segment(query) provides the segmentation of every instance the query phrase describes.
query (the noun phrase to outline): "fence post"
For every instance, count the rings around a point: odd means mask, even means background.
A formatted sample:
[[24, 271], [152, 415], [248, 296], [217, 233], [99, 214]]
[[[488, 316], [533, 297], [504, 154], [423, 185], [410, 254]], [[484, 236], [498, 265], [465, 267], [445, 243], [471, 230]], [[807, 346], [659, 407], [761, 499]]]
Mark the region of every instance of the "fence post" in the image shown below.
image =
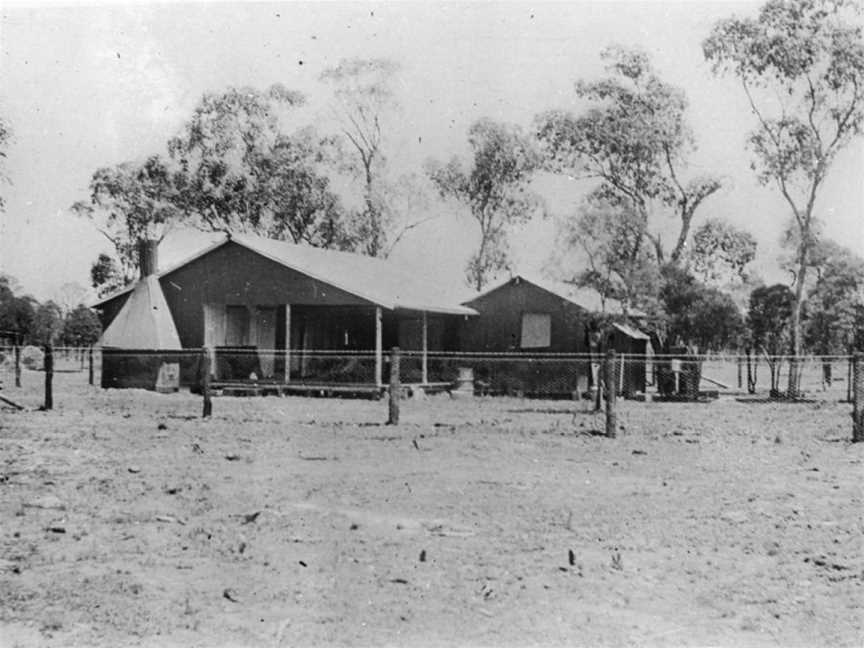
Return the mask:
[[93, 349], [92, 344], [88, 350], [88, 377], [89, 385], [94, 385], [94, 366]]
[[738, 390], [741, 390], [743, 386], [742, 373], [742, 359], [740, 355], [740, 350], [737, 357], [737, 386]]
[[45, 411], [53, 409], [53, 367], [54, 363], [53, 352], [53, 345], [49, 343], [44, 346], [44, 365], [45, 379], [44, 408]]
[[617, 420], [615, 408], [617, 395], [615, 375], [616, 357], [614, 349], [609, 349], [606, 354], [604, 377], [604, 382], [606, 401], [606, 436], [612, 438], [616, 438]]
[[853, 365], [854, 367], [854, 385], [853, 418], [853, 442], [864, 442], [864, 353], [859, 352], [854, 355]]
[[15, 362], [14, 373], [15, 387], [20, 388], [21, 386], [21, 350], [20, 345], [16, 344], [14, 348], [14, 364]]
[[854, 360], [855, 356], [851, 353], [848, 358], [847, 374], [846, 385], [847, 389], [846, 400], [848, 402], [853, 402], [853, 368]]
[[399, 421], [401, 388], [400, 371], [400, 350], [398, 346], [391, 349], [389, 396], [389, 412], [388, 425], [398, 425]]
[[211, 387], [211, 359], [209, 349], [205, 347], [201, 349], [201, 367], [202, 381], [203, 407], [202, 418], [209, 418], [212, 414]]

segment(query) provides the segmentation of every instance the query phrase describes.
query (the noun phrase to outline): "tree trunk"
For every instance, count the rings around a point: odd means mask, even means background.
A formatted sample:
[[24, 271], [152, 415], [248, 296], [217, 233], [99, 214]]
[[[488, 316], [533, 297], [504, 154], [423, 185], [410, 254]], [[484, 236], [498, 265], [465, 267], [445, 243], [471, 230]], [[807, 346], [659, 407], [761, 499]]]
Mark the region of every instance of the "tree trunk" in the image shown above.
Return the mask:
[[[791, 321], [791, 338], [790, 351], [791, 355], [787, 389], [787, 398], [798, 398], [800, 394], [800, 359], [802, 348], [801, 316], [804, 299], [804, 290], [807, 268], [807, 260], [806, 249], [803, 242], [798, 257], [798, 268]], [[802, 240], [806, 240], [809, 235], [802, 232]]]

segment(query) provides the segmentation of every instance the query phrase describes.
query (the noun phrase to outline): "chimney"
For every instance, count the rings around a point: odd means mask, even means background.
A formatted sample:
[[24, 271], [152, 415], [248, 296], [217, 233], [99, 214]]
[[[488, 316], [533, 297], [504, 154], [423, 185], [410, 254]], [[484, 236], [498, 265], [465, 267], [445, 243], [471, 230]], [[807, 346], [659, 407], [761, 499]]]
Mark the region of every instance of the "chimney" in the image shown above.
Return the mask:
[[154, 239], [141, 239], [138, 243], [138, 250], [140, 273], [142, 279], [157, 273], [158, 269], [158, 241]]

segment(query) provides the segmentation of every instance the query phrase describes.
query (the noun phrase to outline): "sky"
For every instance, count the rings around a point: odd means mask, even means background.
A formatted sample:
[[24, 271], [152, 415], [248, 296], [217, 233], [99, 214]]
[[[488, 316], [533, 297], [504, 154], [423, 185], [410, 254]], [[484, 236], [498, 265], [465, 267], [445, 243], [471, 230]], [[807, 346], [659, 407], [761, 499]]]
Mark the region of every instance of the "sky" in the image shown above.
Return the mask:
[[[482, 116], [530, 127], [534, 115], [551, 108], [575, 108], [574, 82], [603, 75], [599, 52], [612, 42], [646, 50], [663, 79], [684, 89], [691, 104], [687, 115], [698, 142], [685, 175], [713, 173], [722, 177], [724, 188], [705, 203], [696, 218], [721, 217], [752, 232], [760, 243], [755, 270], [769, 281], [784, 280], [777, 266], [778, 240], [790, 214], [778, 193], [756, 183], [743, 142], [754, 122], [740, 88], [733, 80], [714, 78], [702, 56], [701, 43], [716, 20], [733, 15], [756, 15], [760, 2], [667, 2], [643, 0], [639, 2], [505, 3], [250, 3], [0, 4], [0, 112], [14, 130], [3, 168], [10, 181], [0, 187], [7, 204], [0, 221], [0, 272], [15, 276], [25, 291], [40, 299], [53, 298], [66, 282], [89, 286], [89, 267], [100, 252], [112, 249], [90, 221], [70, 213], [74, 201], [88, 199], [88, 182], [95, 169], [164, 152], [165, 141], [180, 130], [202, 95], [234, 86], [266, 87], [277, 82], [307, 94], [310, 107], [297, 116], [297, 127], [327, 118], [326, 96], [318, 79], [322, 71], [345, 58], [388, 57], [401, 65], [396, 91], [401, 107], [387, 128], [392, 164], [405, 171], [421, 171], [424, 160], [466, 153], [466, 130]], [[429, 208], [437, 217], [411, 231], [394, 250], [393, 257], [444, 281], [462, 285], [465, 260], [480, 237], [475, 224], [451, 205], [436, 204]], [[864, 253], [864, 150], [859, 140], [838, 158], [815, 208], [828, 236]], [[555, 218], [570, 216], [589, 185], [562, 177], [542, 177], [533, 187], [545, 197], [550, 214], [510, 233], [517, 271], [537, 274], [545, 269], [555, 241]], [[162, 267], [187, 255], [203, 242], [200, 235], [174, 230], [159, 250]]]

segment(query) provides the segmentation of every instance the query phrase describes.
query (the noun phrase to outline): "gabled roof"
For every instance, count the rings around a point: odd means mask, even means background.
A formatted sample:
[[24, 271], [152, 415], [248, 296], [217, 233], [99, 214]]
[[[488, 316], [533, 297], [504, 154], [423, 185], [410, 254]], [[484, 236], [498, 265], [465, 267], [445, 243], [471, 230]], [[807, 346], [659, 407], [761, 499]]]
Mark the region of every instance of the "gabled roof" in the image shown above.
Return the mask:
[[177, 330], [157, 277], [152, 275], [138, 281], [131, 289], [131, 294], [120, 311], [102, 335], [98, 344], [105, 347], [146, 350], [178, 350], [182, 348]]
[[[519, 274], [462, 303], [468, 304], [497, 290], [509, 284], [515, 280], [523, 281], [534, 285], [590, 312], [597, 313], [604, 312], [617, 315], [624, 315], [622, 303], [616, 300], [607, 298], [604, 303], [599, 293], [591, 289], [578, 287], [571, 284]], [[630, 308], [627, 315], [639, 317], [646, 315], [641, 310]]]
[[[277, 263], [335, 287], [389, 310], [410, 310], [459, 315], [477, 315], [476, 311], [460, 304], [448, 291], [434, 280], [419, 276], [412, 268], [394, 262], [352, 253], [317, 248], [249, 235], [233, 235], [222, 239], [200, 250], [185, 260], [161, 272], [157, 276], [162, 277], [227, 244], [233, 242]], [[127, 288], [102, 299], [97, 305], [102, 304], [131, 290]]]

